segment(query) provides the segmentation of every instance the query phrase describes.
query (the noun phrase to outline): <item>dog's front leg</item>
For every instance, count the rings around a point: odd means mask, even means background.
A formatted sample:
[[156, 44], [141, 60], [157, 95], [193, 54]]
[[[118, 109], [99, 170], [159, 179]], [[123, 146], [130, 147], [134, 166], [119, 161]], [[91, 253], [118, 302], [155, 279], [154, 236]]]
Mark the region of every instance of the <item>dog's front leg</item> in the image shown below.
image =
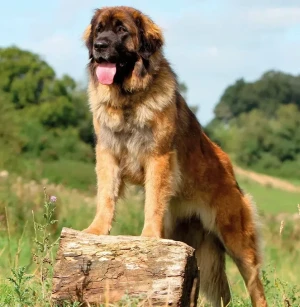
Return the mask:
[[97, 189], [98, 187], [97, 196], [97, 213], [93, 221], [89, 227], [83, 231], [85, 232], [99, 235], [106, 235], [110, 232], [115, 210], [115, 205], [120, 193], [121, 179], [120, 169], [117, 161], [115, 157], [107, 150], [101, 149], [99, 143], [96, 147], [96, 159]]
[[164, 215], [171, 197], [173, 193], [174, 179], [172, 172], [172, 161], [173, 157], [171, 153], [152, 157], [147, 161], [146, 169], [145, 188], [146, 197], [145, 204], [145, 214], [144, 227], [141, 235], [144, 236], [161, 238], [163, 234], [163, 225]]

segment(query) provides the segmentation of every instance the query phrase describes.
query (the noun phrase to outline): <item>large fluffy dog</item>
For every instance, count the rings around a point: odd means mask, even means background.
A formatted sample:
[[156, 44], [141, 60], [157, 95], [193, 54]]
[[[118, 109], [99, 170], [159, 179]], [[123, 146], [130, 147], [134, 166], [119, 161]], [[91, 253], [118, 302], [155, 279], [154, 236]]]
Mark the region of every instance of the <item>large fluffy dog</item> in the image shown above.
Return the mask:
[[230, 293], [225, 271], [225, 251], [234, 259], [247, 285], [253, 306], [267, 306], [262, 284], [259, 278], [260, 258], [258, 244], [258, 235], [255, 223], [255, 213], [251, 203], [238, 186], [228, 156], [204, 134], [200, 125], [179, 92], [176, 77], [162, 53], [163, 37], [160, 28], [141, 12], [129, 7], [108, 7], [97, 10], [85, 32], [84, 36], [90, 59], [89, 67], [90, 79], [88, 92], [94, 127], [97, 138], [96, 153], [96, 169], [98, 184], [97, 213], [92, 223], [85, 231], [95, 234], [108, 234], [111, 228], [116, 202], [121, 193], [126, 181], [144, 186], [146, 195], [145, 208], [145, 218], [142, 236], [161, 237], [184, 241], [195, 248], [200, 272], [200, 289], [215, 306], [226, 305], [230, 300]]

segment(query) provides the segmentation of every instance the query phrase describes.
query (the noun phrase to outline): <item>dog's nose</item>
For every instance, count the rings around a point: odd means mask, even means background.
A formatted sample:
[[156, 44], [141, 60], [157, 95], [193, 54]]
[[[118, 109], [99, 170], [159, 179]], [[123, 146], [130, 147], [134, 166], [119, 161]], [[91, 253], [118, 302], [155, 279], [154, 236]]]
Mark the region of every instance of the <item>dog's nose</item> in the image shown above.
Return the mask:
[[109, 46], [107, 41], [102, 40], [102, 41], [95, 42], [94, 44], [94, 48], [97, 50], [104, 49], [108, 47]]

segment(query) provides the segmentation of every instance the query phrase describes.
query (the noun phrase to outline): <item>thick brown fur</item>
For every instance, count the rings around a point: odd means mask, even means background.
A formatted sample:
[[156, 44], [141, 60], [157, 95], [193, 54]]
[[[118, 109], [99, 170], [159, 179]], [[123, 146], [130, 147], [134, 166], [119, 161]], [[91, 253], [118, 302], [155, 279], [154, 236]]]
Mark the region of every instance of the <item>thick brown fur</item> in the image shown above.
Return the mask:
[[[163, 37], [161, 30], [146, 16], [133, 8], [123, 7], [108, 7], [96, 11], [91, 23], [84, 33], [84, 39], [89, 50], [90, 62], [89, 67], [90, 79], [88, 92], [94, 127], [97, 138], [96, 153], [96, 170], [98, 182], [97, 213], [92, 223], [85, 231], [94, 234], [109, 234], [112, 224], [116, 203], [126, 182], [145, 186], [145, 218], [142, 236], [170, 238], [183, 241], [195, 248], [200, 272], [200, 290], [214, 306], [226, 306], [230, 300], [230, 293], [225, 270], [225, 252], [229, 254], [237, 265], [245, 281], [254, 306], [267, 306], [263, 288], [259, 275], [261, 260], [259, 249], [259, 241], [253, 205], [237, 184], [231, 163], [227, 155], [206, 136], [196, 118], [189, 108], [179, 92], [176, 77], [162, 53]], [[132, 69], [111, 85], [103, 85], [96, 79], [95, 70], [97, 63], [93, 57], [93, 41], [96, 36], [96, 27], [100, 23], [104, 26], [117, 20], [127, 27], [128, 34], [123, 44], [134, 56]]]

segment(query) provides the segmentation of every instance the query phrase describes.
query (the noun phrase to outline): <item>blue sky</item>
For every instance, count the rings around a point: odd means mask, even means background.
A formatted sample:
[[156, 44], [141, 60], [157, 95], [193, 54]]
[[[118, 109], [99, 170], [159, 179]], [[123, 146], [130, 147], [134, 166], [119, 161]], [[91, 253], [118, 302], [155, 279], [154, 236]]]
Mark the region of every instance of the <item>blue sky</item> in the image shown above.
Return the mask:
[[59, 77], [66, 72], [80, 82], [86, 82], [87, 76], [85, 68], [87, 61], [87, 53], [81, 38], [82, 32], [89, 22], [94, 9], [104, 6], [125, 5], [136, 7], [151, 17], [164, 31], [166, 42], [165, 53], [180, 79], [188, 85], [188, 104], [200, 106], [198, 117], [203, 125], [213, 118], [213, 109], [226, 87], [237, 79], [242, 77], [250, 81], [259, 77], [264, 72], [271, 69], [280, 70], [294, 74], [299, 74], [300, 68], [300, 0], [198, 0], [170, 1], [156, 0], [146, 1], [130, 0], [126, 1], [106, 0], [99, 1], [91, 0], [54, 0], [48, 1], [34, 0], [2, 1], [0, 15], [0, 25], [1, 29], [0, 46], [5, 47], [13, 44], [40, 54], [56, 71]]

